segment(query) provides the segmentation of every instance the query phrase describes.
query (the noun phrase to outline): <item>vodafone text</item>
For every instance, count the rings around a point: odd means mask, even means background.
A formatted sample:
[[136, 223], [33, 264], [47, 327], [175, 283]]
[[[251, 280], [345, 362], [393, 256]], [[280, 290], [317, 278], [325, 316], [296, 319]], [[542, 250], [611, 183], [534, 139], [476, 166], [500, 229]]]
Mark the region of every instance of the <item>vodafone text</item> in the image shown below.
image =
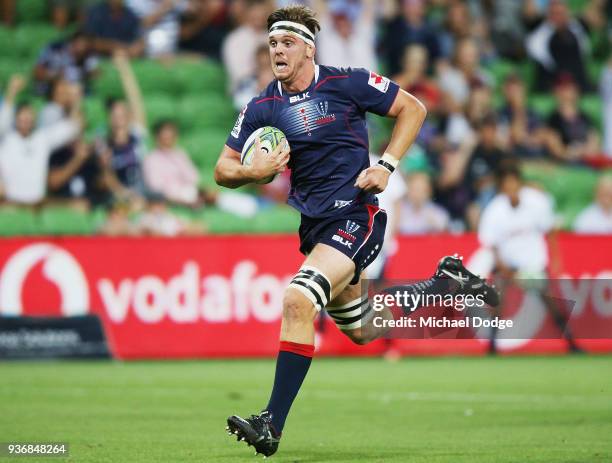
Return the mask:
[[209, 274], [203, 277], [199, 264], [193, 261], [187, 261], [180, 273], [170, 278], [167, 282], [155, 275], [144, 275], [136, 279], [124, 278], [116, 284], [106, 277], [97, 282], [97, 288], [108, 316], [113, 323], [121, 323], [129, 317], [131, 307], [135, 317], [144, 323], [152, 324], [160, 322], [166, 318], [176, 323], [195, 323], [202, 320], [213, 323], [222, 323], [232, 321], [247, 321], [250, 317], [261, 322], [273, 322], [281, 317], [283, 292], [293, 276], [287, 275], [284, 279], [271, 274], [258, 273], [255, 263], [248, 261], [242, 261], [234, 267], [232, 274], [228, 277], [220, 274]]

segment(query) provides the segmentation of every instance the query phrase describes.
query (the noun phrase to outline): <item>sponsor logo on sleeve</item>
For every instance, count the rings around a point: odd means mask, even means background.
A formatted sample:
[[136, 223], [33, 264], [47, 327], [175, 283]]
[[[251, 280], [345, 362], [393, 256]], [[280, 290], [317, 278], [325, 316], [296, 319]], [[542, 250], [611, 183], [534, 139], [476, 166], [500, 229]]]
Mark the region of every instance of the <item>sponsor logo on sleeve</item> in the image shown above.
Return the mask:
[[248, 106], [247, 104], [242, 110], [238, 116], [238, 117], [231, 133], [232, 136], [237, 139], [239, 137], [244, 119]]
[[383, 93], [386, 93], [389, 87], [390, 81], [389, 79], [378, 74], [372, 71], [371, 70], [369, 79], [368, 84]]

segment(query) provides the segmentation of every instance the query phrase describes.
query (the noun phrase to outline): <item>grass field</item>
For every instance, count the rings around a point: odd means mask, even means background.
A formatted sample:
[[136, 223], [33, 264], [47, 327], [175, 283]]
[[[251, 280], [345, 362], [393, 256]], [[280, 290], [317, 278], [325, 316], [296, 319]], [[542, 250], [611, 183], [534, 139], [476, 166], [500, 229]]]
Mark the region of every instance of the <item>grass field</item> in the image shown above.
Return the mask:
[[[287, 423], [279, 452], [273, 458], [279, 462], [454, 462], [612, 462], [612, 357], [571, 357], [406, 359], [394, 364], [377, 359], [357, 360], [316, 359]], [[273, 374], [273, 361], [245, 361], [159, 362], [127, 363], [0, 363], [0, 441], [67, 441], [70, 445], [70, 462], [243, 462], [260, 461], [244, 443], [238, 444], [223, 431], [227, 414], [256, 412], [266, 403]], [[14, 461], [42, 461], [37, 459], [18, 458]]]

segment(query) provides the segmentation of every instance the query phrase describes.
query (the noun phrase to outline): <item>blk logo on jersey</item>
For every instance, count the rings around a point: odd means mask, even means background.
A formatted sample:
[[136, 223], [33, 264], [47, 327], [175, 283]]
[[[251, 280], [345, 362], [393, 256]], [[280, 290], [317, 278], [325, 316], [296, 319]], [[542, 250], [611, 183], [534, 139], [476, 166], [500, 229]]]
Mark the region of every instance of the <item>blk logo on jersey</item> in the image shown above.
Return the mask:
[[336, 234], [332, 236], [332, 240], [338, 242], [344, 246], [347, 247], [352, 250], [352, 242], [342, 237], [337, 234]]
[[389, 79], [378, 74], [374, 72], [370, 72], [370, 76], [369, 79], [368, 84], [383, 93], [387, 93], [390, 83]]
[[289, 100], [290, 104], [292, 104], [298, 102], [303, 101], [310, 97], [309, 94], [309, 92], [306, 92], [300, 95], [290, 97]]

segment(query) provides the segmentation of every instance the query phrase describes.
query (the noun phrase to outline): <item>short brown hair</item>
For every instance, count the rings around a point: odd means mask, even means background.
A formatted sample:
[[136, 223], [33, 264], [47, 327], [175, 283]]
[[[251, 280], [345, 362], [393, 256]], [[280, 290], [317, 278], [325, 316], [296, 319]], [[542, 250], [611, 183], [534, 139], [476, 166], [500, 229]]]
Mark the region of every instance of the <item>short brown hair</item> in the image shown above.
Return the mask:
[[302, 5], [290, 5], [276, 10], [269, 16], [267, 21], [268, 29], [270, 29], [273, 24], [279, 21], [292, 21], [306, 26], [314, 35], [321, 29], [319, 22], [316, 18], [316, 14], [309, 7]]

